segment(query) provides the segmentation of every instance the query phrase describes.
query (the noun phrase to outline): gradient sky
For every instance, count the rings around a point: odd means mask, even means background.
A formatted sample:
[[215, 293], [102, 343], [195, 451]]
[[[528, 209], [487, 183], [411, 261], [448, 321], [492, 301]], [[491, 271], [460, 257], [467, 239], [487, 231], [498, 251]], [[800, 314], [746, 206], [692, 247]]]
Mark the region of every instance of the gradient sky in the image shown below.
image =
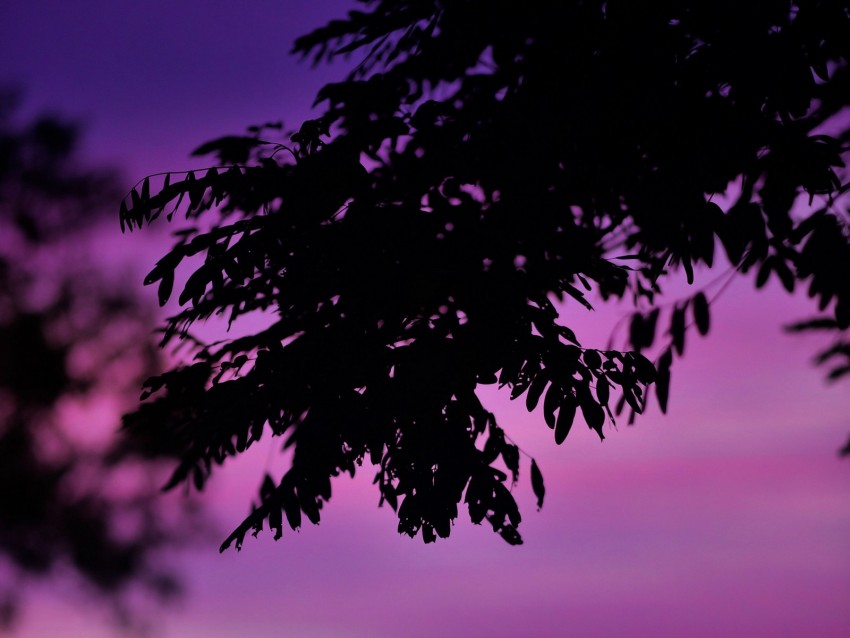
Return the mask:
[[[513, 439], [539, 461], [548, 487], [544, 509], [536, 513], [525, 466], [518, 490], [523, 513], [523, 547], [510, 547], [484, 527], [474, 528], [461, 513], [450, 540], [427, 546], [397, 534], [391, 510], [378, 510], [370, 472], [338, 480], [321, 525], [273, 542], [268, 534], [247, 541], [242, 552], [217, 553], [219, 541], [245, 514], [262, 472], [286, 467], [269, 440], [221, 472], [206, 496], [220, 527], [175, 561], [186, 571], [189, 592], [182, 604], [158, 615], [158, 635], [167, 638], [267, 637], [532, 636], [844, 637], [850, 634], [850, 463], [835, 455], [850, 430], [848, 385], [827, 385], [809, 361], [823, 340], [782, 334], [781, 326], [810, 313], [805, 298], [790, 298], [774, 284], [756, 293], [750, 277], [733, 284], [713, 307], [711, 335], [688, 342], [685, 358], [674, 367], [670, 411], [664, 418], [653, 408], [633, 427], [622, 425], [600, 444], [594, 433], [578, 427], [563, 446], [557, 448], [541, 418], [488, 389], [481, 394]], [[0, 82], [24, 88], [26, 113], [49, 109], [84, 123], [86, 157], [122, 166], [129, 185], [148, 172], [188, 169], [199, 162], [187, 153], [212, 136], [242, 132], [247, 125], [280, 119], [293, 125], [307, 115], [317, 88], [342, 74], [343, 66], [313, 70], [286, 55], [294, 38], [351, 5], [341, 0], [134, 2], [124, 0], [10, 1], [0, 7]], [[22, 638], [112, 636], [104, 615], [80, 602], [71, 586], [46, 589], [26, 607]], [[121, 237], [116, 223], [104, 236], [105, 267], [132, 269], [138, 282], [164, 246], [161, 232]], [[592, 315], [569, 306], [564, 316], [586, 345], [603, 347], [625, 308], [604, 307]]]

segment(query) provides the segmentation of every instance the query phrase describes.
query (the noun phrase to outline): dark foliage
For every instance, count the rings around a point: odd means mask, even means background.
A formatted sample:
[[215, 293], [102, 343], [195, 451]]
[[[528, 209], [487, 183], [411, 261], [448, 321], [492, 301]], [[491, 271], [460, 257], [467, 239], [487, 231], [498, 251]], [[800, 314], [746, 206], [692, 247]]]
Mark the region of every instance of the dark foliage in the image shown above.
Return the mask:
[[5, 579], [0, 583], [0, 630], [13, 624], [26, 582], [71, 573], [80, 580], [98, 603], [108, 602], [124, 626], [139, 628], [129, 592], [143, 588], [158, 598], [169, 598], [178, 592], [175, 575], [160, 565], [157, 551], [176, 543], [179, 526], [192, 520], [184, 514], [169, 511], [158, 495], [167, 451], [117, 437], [118, 416], [110, 433], [94, 422], [84, 407], [103, 400], [131, 406], [144, 379], [162, 369], [157, 349], [149, 343], [154, 317], [117, 281], [108, 281], [85, 257], [87, 236], [105, 216], [116, 192], [116, 180], [110, 173], [81, 169], [74, 153], [76, 135], [73, 127], [50, 117], [20, 126], [13, 121], [14, 98], [6, 94], [0, 98], [0, 384], [0, 556]]
[[[256, 508], [223, 544], [240, 546], [246, 533], [316, 522], [331, 493], [330, 478], [372, 461], [381, 498], [399, 513], [399, 531], [429, 542], [448, 535], [462, 502], [474, 524], [487, 520], [509, 543], [519, 543], [520, 513], [507, 485], [519, 477], [519, 451], [475, 396], [479, 384], [496, 384], [541, 410], [557, 444], [565, 441], [578, 415], [600, 438], [618, 413], [642, 413], [651, 383], [662, 411], [668, 406], [671, 362], [684, 353], [688, 333], [710, 331], [709, 299], [702, 290], [662, 311], [655, 303], [665, 279], [728, 261], [731, 277], [754, 271], [757, 287], [774, 277], [791, 293], [800, 281], [842, 335], [850, 323], [848, 219], [840, 207], [848, 132], [835, 119], [850, 98], [850, 16], [845, 2], [804, 0], [748, 6], [726, 0], [637, 3], [628, 1], [534, 2], [375, 0], [295, 42], [294, 52], [319, 62], [338, 55], [360, 55], [355, 72], [317, 95], [323, 112], [279, 144], [264, 126], [207, 143], [197, 151], [217, 156], [223, 166], [142, 182], [121, 205], [121, 224], [132, 228], [181, 210], [193, 224], [209, 209], [221, 212], [213, 228], [189, 227], [148, 276], [164, 304], [170, 298], [180, 263], [194, 263], [178, 301], [186, 307], [169, 321], [164, 340], [189, 338], [192, 323], [222, 313], [232, 322], [249, 313], [268, 312], [269, 326], [253, 335], [198, 347], [196, 360], [149, 381], [151, 400], [126, 418], [127, 427], [175, 442], [183, 455], [169, 485], [191, 480], [200, 490], [216, 464], [242, 452], [265, 433], [283, 437], [295, 454], [282, 479], [266, 478]], [[555, 310], [590, 308], [589, 293], [604, 300], [629, 296], [635, 304], [628, 351], [582, 347]], [[544, 494], [541, 471], [531, 462], [531, 484], [541, 506]], [[724, 192], [732, 203], [722, 209], [713, 199]], [[639, 353], [654, 346], [654, 363]]]

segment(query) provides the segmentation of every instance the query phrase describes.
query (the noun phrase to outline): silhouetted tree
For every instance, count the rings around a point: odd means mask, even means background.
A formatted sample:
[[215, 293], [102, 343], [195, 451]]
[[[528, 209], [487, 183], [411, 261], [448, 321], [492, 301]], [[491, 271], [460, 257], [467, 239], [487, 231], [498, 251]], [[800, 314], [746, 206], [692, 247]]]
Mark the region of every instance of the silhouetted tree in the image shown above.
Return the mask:
[[[399, 531], [430, 542], [449, 533], [462, 501], [476, 525], [486, 519], [509, 543], [519, 543], [520, 513], [506, 483], [517, 480], [521, 454], [475, 395], [479, 384], [498, 384], [533, 409], [542, 401], [544, 420], [562, 444], [578, 414], [600, 438], [617, 413], [643, 411], [651, 383], [662, 411], [667, 407], [672, 360], [682, 354], [691, 324], [702, 334], [709, 332], [709, 300], [703, 290], [679, 302], [663, 316], [670, 328], [659, 338], [661, 283], [681, 273], [692, 284], [695, 267], [714, 267], [721, 246], [735, 276], [754, 271], [757, 287], [774, 277], [791, 293], [801, 280], [841, 335], [850, 324], [848, 219], [840, 204], [848, 121], [839, 118], [850, 100], [850, 18], [847, 2], [805, 0], [747, 5], [728, 0], [520, 2], [412, 0], [375, 0], [297, 41], [293, 51], [319, 62], [341, 55], [360, 54], [359, 63], [345, 81], [325, 86], [317, 96], [324, 111], [279, 143], [268, 126], [210, 141], [195, 153], [218, 155], [220, 167], [145, 179], [121, 205], [122, 226], [137, 227], [182, 209], [194, 224], [208, 209], [221, 212], [212, 227], [191, 226], [149, 274], [163, 304], [171, 297], [177, 266], [200, 255], [178, 298], [184, 309], [169, 320], [164, 339], [188, 339], [194, 322], [223, 313], [231, 323], [250, 313], [267, 312], [268, 326], [249, 335], [197, 347], [197, 358], [147, 382], [152, 399], [124, 419], [128, 427], [179, 443], [183, 455], [169, 486], [191, 479], [200, 490], [214, 465], [242, 452], [265, 433], [285, 437], [293, 462], [281, 479], [266, 477], [258, 504], [221, 547], [240, 546], [247, 532], [301, 526], [303, 517], [316, 524], [331, 493], [330, 478], [371, 460], [380, 497], [399, 513]], [[555, 308], [591, 307], [588, 292], [604, 300], [629, 296], [635, 304], [628, 351], [582, 347]], [[545, 495], [541, 472], [532, 460], [529, 476], [540, 505]], [[655, 345], [655, 363], [639, 353]], [[714, 201], [721, 193], [731, 202], [723, 208]]]
[[0, 95], [0, 382], [0, 566], [3, 576], [0, 586], [0, 629], [12, 626], [26, 582], [70, 573], [84, 582], [97, 602], [109, 602], [121, 622], [137, 629], [140, 620], [127, 596], [139, 587], [166, 599], [178, 592], [174, 574], [157, 562], [158, 551], [177, 542], [179, 526], [193, 519], [183, 513], [175, 512], [158, 498], [167, 450], [116, 437], [117, 413], [111, 431], [94, 422], [89, 406], [100, 402], [117, 403], [120, 411], [132, 405], [143, 379], [163, 368], [149, 337], [155, 318], [119, 281], [105, 278], [86, 257], [87, 236], [106, 216], [117, 192], [114, 174], [81, 168], [74, 152], [77, 136], [73, 127], [54, 118], [42, 118], [24, 125], [14, 122], [14, 97]]

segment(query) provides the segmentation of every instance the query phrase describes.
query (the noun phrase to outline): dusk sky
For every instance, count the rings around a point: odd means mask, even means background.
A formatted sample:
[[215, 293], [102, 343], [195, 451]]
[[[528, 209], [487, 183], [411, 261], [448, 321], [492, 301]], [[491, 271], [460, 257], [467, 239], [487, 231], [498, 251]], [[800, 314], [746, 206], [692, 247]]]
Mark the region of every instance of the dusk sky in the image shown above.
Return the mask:
[[[818, 335], [786, 335], [781, 326], [809, 316], [813, 309], [804, 296], [790, 297], [774, 282], [755, 292], [751, 274], [733, 283], [712, 306], [712, 329], [707, 338], [690, 337], [684, 359], [674, 365], [669, 413], [661, 416], [654, 404], [635, 425], [609, 429], [603, 443], [588, 429], [577, 427], [564, 445], [557, 447], [541, 416], [488, 387], [480, 393], [513, 440], [539, 462], [548, 487], [545, 506], [537, 513], [524, 459], [518, 489], [525, 545], [513, 548], [485, 527], [472, 526], [463, 510], [449, 539], [430, 545], [396, 534], [396, 518], [389, 508], [378, 509], [372, 471], [338, 479], [320, 526], [287, 533], [275, 544], [268, 532], [220, 555], [217, 546], [247, 512], [263, 473], [284, 471], [279, 441], [264, 440], [249, 455], [221, 469], [204, 496], [218, 527], [174, 560], [187, 576], [184, 602], [157, 613], [157, 635], [165, 638], [284, 637], [301, 638], [427, 636], [728, 637], [845, 637], [850, 635], [850, 464], [836, 455], [850, 432], [850, 398], [847, 382], [828, 385], [810, 360], [825, 341]], [[294, 126], [307, 115], [319, 86], [344, 74], [345, 64], [314, 69], [288, 55], [294, 38], [355, 5], [342, 0], [176, 1], [79, 0], [75, 2], [10, 0], [0, 6], [0, 84], [22, 89], [24, 115], [48, 110], [82, 123], [85, 158], [121, 167], [128, 190], [144, 174], [205, 165], [188, 154], [206, 140], [272, 119]], [[82, 603], [70, 584], [42, 588], [28, 602], [18, 637], [95, 637], [114, 636], [105, 613]], [[131, 270], [138, 284], [170, 240], [162, 233], [121, 234], [116, 224], [103, 232], [103, 268]], [[600, 306], [595, 313], [565, 306], [562, 317], [587, 347], [604, 347], [627, 307]], [[695, 285], [706, 285], [717, 274], [704, 272]], [[669, 300], [689, 293], [684, 285], [670, 292]]]

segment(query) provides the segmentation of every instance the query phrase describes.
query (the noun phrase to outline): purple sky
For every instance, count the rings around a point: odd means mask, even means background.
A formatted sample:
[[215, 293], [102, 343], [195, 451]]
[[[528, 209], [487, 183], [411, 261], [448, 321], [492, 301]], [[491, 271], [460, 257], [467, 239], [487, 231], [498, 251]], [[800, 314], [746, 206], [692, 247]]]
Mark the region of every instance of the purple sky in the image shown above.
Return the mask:
[[[583, 637], [850, 636], [850, 501], [850, 461], [839, 461], [835, 454], [850, 430], [847, 384], [828, 386], [809, 362], [822, 340], [783, 335], [780, 325], [808, 315], [806, 299], [790, 299], [774, 285], [756, 294], [750, 278], [734, 283], [713, 308], [711, 335], [688, 343], [686, 356], [674, 369], [670, 412], [663, 418], [653, 409], [633, 427], [622, 425], [601, 444], [592, 432], [578, 427], [562, 447], [555, 446], [540, 417], [488, 390], [483, 395], [513, 439], [539, 461], [548, 487], [544, 510], [536, 513], [525, 466], [519, 489], [525, 546], [510, 547], [486, 529], [473, 527], [461, 513], [450, 540], [428, 546], [397, 535], [391, 510], [378, 510], [370, 472], [338, 481], [321, 526], [287, 534], [276, 544], [265, 534], [246, 543], [242, 552], [217, 553], [218, 542], [246, 512], [262, 472], [285, 467], [267, 441], [219, 474], [207, 497], [221, 528], [178, 562], [186, 569], [190, 593], [181, 606], [162, 614], [160, 635], [169, 638], [249, 636], [337, 637], [574, 635]], [[28, 112], [49, 108], [85, 123], [87, 156], [124, 166], [128, 185], [148, 172], [192, 167], [188, 152], [205, 140], [275, 118], [294, 124], [306, 115], [318, 87], [341, 74], [341, 67], [312, 71], [286, 55], [294, 37], [350, 5], [343, 1], [169, 2], [11, 0], [0, 7], [0, 83], [20, 83]], [[100, 637], [113, 635], [101, 616], [60, 586], [30, 602], [20, 636]], [[145, 272], [164, 245], [157, 234], [120, 237], [116, 223], [109, 235], [108, 266]], [[623, 309], [607, 307], [593, 314], [566, 308], [566, 319], [587, 346], [603, 346]]]

